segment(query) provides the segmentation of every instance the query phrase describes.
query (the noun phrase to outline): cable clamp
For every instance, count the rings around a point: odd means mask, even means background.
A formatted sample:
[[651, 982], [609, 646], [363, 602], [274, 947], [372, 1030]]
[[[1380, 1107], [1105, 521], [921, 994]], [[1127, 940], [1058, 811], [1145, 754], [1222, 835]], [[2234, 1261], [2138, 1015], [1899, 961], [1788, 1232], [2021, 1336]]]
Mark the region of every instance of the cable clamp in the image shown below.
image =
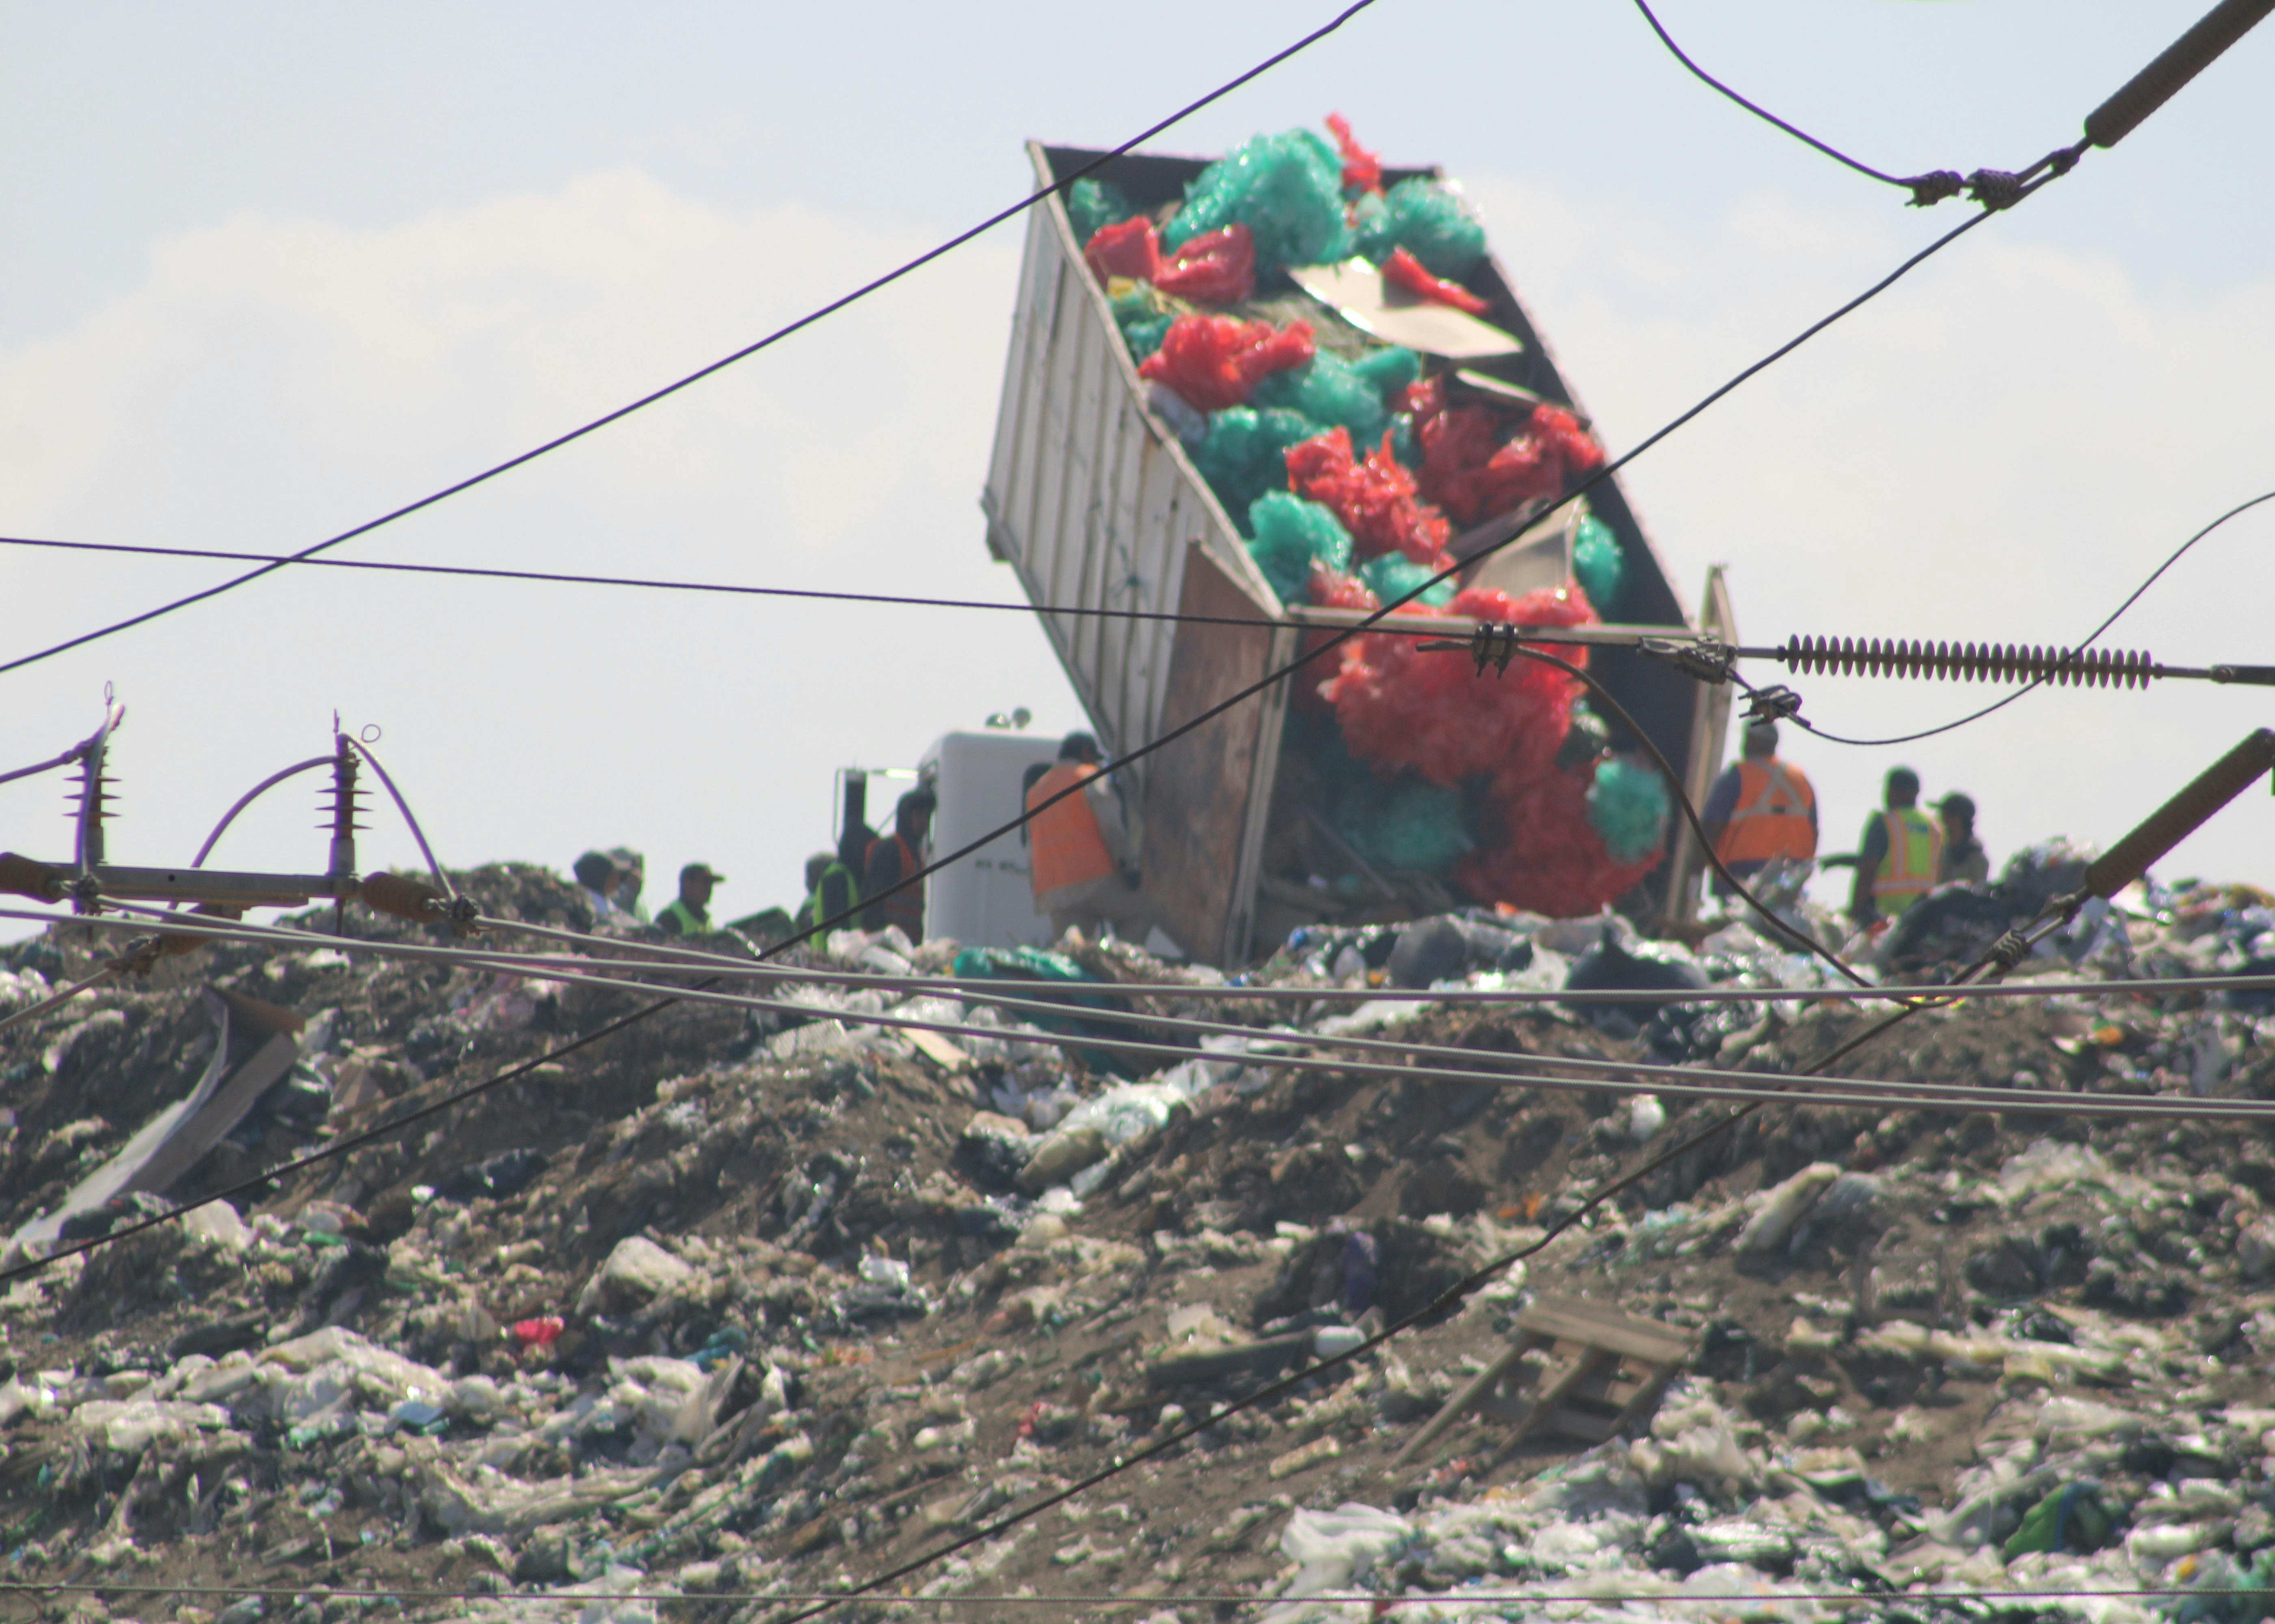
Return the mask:
[[471, 898], [461, 894], [439, 905], [429, 903], [430, 909], [442, 914], [450, 922], [453, 935], [461, 938], [470, 937], [478, 933], [476, 923], [480, 916], [479, 905]]
[[1798, 716], [1803, 703], [1803, 696], [1783, 684], [1753, 689], [1750, 694], [1745, 714], [1749, 721], [1774, 722]]
[[1931, 207], [1961, 193], [1967, 184], [1965, 178], [1955, 171], [1945, 170], [1932, 171], [1904, 179], [1900, 184], [1910, 189], [1913, 194], [1908, 206], [1918, 208]]
[[1470, 651], [1478, 675], [1482, 676], [1489, 663], [1493, 666], [1497, 676], [1504, 674], [1518, 646], [1518, 629], [1514, 623], [1488, 622], [1480, 623], [1472, 634]]
[[107, 962], [107, 968], [116, 974], [144, 977], [154, 968], [163, 952], [164, 941], [159, 935], [132, 938], [121, 953]]
[[2020, 201], [2028, 191], [2022, 176], [2011, 172], [1979, 168], [1966, 178], [1965, 184], [1969, 198], [1993, 212], [2011, 208]]
[[1687, 638], [1644, 638], [1636, 646], [1644, 654], [1668, 661], [1688, 676], [1704, 683], [1720, 684], [1733, 680], [1737, 655], [1735, 646], [1704, 634]]
[[1995, 941], [1987, 955], [2001, 971], [2012, 971], [2031, 953], [2031, 944], [2019, 931], [2010, 929]]

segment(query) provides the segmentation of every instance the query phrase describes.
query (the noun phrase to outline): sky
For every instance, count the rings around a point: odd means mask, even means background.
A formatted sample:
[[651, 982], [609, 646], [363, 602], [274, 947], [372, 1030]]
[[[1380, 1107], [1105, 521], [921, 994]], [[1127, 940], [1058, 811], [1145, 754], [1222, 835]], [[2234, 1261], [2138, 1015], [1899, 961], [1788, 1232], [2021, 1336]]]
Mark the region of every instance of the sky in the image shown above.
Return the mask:
[[[1326, 20], [1324, 4], [989, 5], [6, 6], [0, 102], [0, 535], [277, 551], [302, 548], [484, 468], [713, 360], [1025, 193], [1025, 140], [1111, 146]], [[2275, 482], [2275, 108], [2273, 26], [2247, 39], [2118, 147], [1977, 231], [1638, 460], [1625, 487], [1682, 592], [1725, 563], [1748, 641], [1814, 635], [2074, 642], [2193, 531]], [[94, 727], [106, 682], [126, 701], [114, 862], [181, 863], [236, 797], [275, 769], [328, 749], [332, 717], [366, 728], [445, 863], [569, 862], [593, 845], [643, 850], [655, 904], [683, 862], [710, 862], [729, 916], [797, 901], [804, 854], [827, 842], [835, 769], [911, 764], [931, 738], [1021, 705], [1047, 733], [1082, 724], [1071, 690], [1029, 618], [296, 570], [0, 677], [0, 770], [49, 756]], [[1610, 448], [1621, 451], [1961, 220], [1963, 203], [1923, 211], [1750, 118], [1682, 72], [1629, 4], [1378, 1], [1334, 34], [1158, 140], [1157, 149], [1206, 154], [1340, 110], [1392, 162], [1444, 164], [1484, 209], [1495, 249]], [[1017, 582], [986, 555], [979, 498], [1001, 381], [1021, 235], [1016, 223], [632, 419], [343, 548], [350, 556], [1016, 600]], [[1661, 18], [1704, 66], [1882, 170], [2016, 168], [2076, 138], [2083, 116], [2196, 18], [2196, 0], [1665, 0]], [[2267, 692], [2168, 683], [2139, 693], [2038, 692], [1972, 728], [1896, 751], [1793, 745], [1818, 787], [1828, 850], [1845, 850], [1897, 761], [1976, 797], [1992, 859], [2056, 833], [2105, 845], [2271, 714]], [[2105, 639], [2177, 664], [2275, 663], [2275, 502], [2208, 537]], [[0, 661], [226, 578], [229, 565], [0, 548]], [[1979, 688], [1818, 676], [1795, 680], [1820, 726], [1859, 737], [1917, 730], [1973, 708]], [[321, 869], [314, 778], [276, 790], [231, 828], [217, 866]], [[2240, 799], [2160, 871], [2275, 886], [2274, 802]], [[65, 855], [62, 775], [0, 786], [0, 848]], [[374, 812], [365, 865], [417, 861], [399, 823]]]

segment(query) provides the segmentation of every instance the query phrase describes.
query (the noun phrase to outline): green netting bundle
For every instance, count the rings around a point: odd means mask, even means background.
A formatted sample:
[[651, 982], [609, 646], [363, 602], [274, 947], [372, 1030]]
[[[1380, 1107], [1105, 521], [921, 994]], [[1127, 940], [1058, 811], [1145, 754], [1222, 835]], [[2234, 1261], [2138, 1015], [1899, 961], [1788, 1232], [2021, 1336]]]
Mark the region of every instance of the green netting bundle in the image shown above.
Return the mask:
[[1399, 412], [1393, 415], [1389, 421], [1392, 441], [1392, 452], [1396, 460], [1410, 471], [1419, 471], [1425, 462], [1412, 413]]
[[1350, 370], [1386, 398], [1418, 381], [1421, 369], [1420, 357], [1413, 351], [1402, 346], [1393, 345], [1373, 350], [1349, 363]]
[[1614, 862], [1623, 865], [1644, 860], [1660, 845], [1671, 805], [1665, 783], [1654, 768], [1613, 755], [1599, 762], [1587, 797], [1587, 816]]
[[1348, 256], [1350, 251], [1342, 193], [1342, 162], [1334, 147], [1315, 132], [1297, 130], [1276, 135], [1258, 135], [1201, 172], [1187, 188], [1183, 206], [1162, 232], [1163, 247], [1173, 251], [1194, 236], [1240, 223], [1252, 234], [1259, 276], [1293, 265], [1327, 263]]
[[1258, 497], [1250, 507], [1251, 554], [1284, 604], [1308, 602], [1311, 576], [1314, 563], [1337, 570], [1348, 569], [1352, 555], [1352, 540], [1343, 525], [1326, 508], [1279, 489]]
[[1290, 409], [1327, 427], [1342, 426], [1349, 429], [1354, 448], [1360, 451], [1378, 442], [1388, 419], [1379, 390], [1338, 356], [1321, 350], [1303, 365], [1270, 374], [1258, 384], [1250, 397], [1257, 405]]
[[1576, 528], [1573, 549], [1573, 569], [1575, 577], [1599, 615], [1608, 617], [1624, 581], [1625, 558], [1610, 527], [1599, 518], [1591, 515], [1582, 519]]
[[1369, 214], [1361, 223], [1356, 251], [1378, 264], [1387, 259], [1394, 248], [1403, 246], [1435, 276], [1457, 278], [1466, 275], [1485, 256], [1486, 242], [1483, 226], [1462, 198], [1448, 187], [1430, 178], [1416, 178], [1401, 182], [1388, 190], [1379, 215]]
[[1388, 783], [1371, 775], [1347, 786], [1336, 804], [1333, 821], [1336, 831], [1361, 857], [1377, 867], [1435, 875], [1446, 873], [1474, 844], [1459, 791], [1410, 777]]
[[1100, 228], [1123, 221], [1138, 212], [1120, 190], [1110, 184], [1087, 178], [1076, 181], [1066, 192], [1066, 205], [1077, 244], [1086, 245]]
[[1296, 412], [1281, 409], [1258, 410], [1243, 405], [1211, 413], [1206, 439], [1191, 452], [1195, 465], [1235, 522], [1247, 534], [1251, 504], [1267, 492], [1285, 491], [1289, 483], [1284, 454], [1289, 448], [1323, 433], [1326, 427]]
[[[1416, 563], [1394, 550], [1379, 555], [1361, 565], [1357, 572], [1379, 601], [1386, 606], [1399, 601], [1436, 572], [1428, 565]], [[1417, 601], [1433, 607], [1442, 607], [1450, 602], [1456, 590], [1456, 581], [1450, 578], [1423, 591]]]

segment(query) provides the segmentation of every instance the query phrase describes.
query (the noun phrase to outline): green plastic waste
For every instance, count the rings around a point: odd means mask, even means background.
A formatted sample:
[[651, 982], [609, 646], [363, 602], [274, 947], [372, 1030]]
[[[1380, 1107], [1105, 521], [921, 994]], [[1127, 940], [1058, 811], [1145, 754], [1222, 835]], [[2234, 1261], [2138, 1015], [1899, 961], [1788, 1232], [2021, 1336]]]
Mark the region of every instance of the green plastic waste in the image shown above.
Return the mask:
[[[1428, 565], [1416, 563], [1401, 553], [1390, 552], [1378, 556], [1359, 566], [1358, 573], [1383, 606], [1400, 601], [1435, 573]], [[1445, 607], [1456, 593], [1456, 581], [1451, 578], [1439, 582], [1422, 592], [1417, 601], [1430, 607]]]
[[1351, 371], [1385, 398], [1418, 381], [1421, 369], [1420, 357], [1414, 351], [1402, 346], [1393, 345], [1373, 350], [1349, 364]]
[[1161, 306], [1160, 298], [1151, 287], [1140, 286], [1111, 298], [1112, 313], [1134, 362], [1142, 362], [1158, 350], [1175, 316]]
[[1230, 408], [1211, 414], [1206, 438], [1192, 452], [1195, 465], [1244, 536], [1253, 533], [1248, 527], [1251, 504], [1268, 492], [1287, 490], [1286, 449], [1326, 431], [1324, 426], [1296, 412], [1281, 409], [1258, 410], [1245, 406]]
[[1387, 191], [1380, 215], [1367, 215], [1356, 244], [1357, 253], [1379, 265], [1396, 247], [1404, 247], [1436, 277], [1461, 277], [1475, 268], [1487, 252], [1484, 226], [1458, 195], [1437, 181], [1417, 177], [1397, 184]]
[[1251, 554], [1284, 604], [1307, 603], [1311, 574], [1315, 563], [1336, 570], [1348, 569], [1352, 555], [1353, 542], [1343, 525], [1327, 509], [1283, 490], [1266, 493], [1252, 502], [1248, 512], [1253, 539], [1249, 544]]
[[1587, 816], [1615, 863], [1625, 865], [1642, 861], [1659, 847], [1671, 807], [1667, 788], [1655, 769], [1614, 756], [1599, 762], [1587, 797]]
[[1313, 131], [1297, 130], [1275, 135], [1259, 134], [1203, 171], [1187, 188], [1183, 206], [1162, 232], [1164, 247], [1174, 250], [1193, 237], [1237, 223], [1245, 224], [1253, 237], [1259, 276], [1295, 265], [1326, 263], [1347, 257], [1350, 250], [1341, 185], [1341, 159], [1334, 147]]
[[1573, 549], [1573, 571], [1588, 600], [1601, 616], [1609, 616], [1623, 584], [1626, 560], [1610, 527], [1592, 514], [1580, 521], [1576, 529]]
[[2089, 1552], [2098, 1550], [2106, 1543], [2116, 1520], [2099, 1498], [2100, 1484], [2095, 1479], [2079, 1479], [2048, 1493], [2024, 1515], [2020, 1524], [2001, 1547], [2002, 1560], [2011, 1562], [2015, 1557], [2029, 1552]]
[[1407, 412], [1397, 412], [1390, 418], [1391, 447], [1394, 457], [1402, 465], [1410, 471], [1420, 471], [1424, 459], [1412, 415]]
[[1387, 783], [1369, 774], [1347, 787], [1337, 803], [1334, 821], [1337, 832], [1362, 858], [1377, 867], [1441, 876], [1474, 846], [1459, 791], [1410, 777]]
[[1088, 178], [1076, 181], [1066, 193], [1066, 205], [1077, 243], [1086, 245], [1100, 228], [1127, 219], [1138, 212], [1121, 191], [1110, 184]]
[[1346, 427], [1357, 453], [1379, 442], [1388, 419], [1379, 389], [1340, 357], [1321, 351], [1301, 366], [1272, 374], [1258, 383], [1250, 398], [1256, 405], [1294, 410], [1323, 425]]

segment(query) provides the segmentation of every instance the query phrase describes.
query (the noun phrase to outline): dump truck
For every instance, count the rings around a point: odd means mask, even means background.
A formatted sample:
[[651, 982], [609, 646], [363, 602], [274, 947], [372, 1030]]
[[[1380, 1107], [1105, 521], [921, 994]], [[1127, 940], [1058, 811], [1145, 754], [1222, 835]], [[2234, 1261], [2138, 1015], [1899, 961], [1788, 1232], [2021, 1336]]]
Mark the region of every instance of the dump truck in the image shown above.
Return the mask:
[[[1356, 623], [1359, 611], [1281, 603], [1180, 436], [1181, 403], [1139, 376], [1101, 283], [1089, 272], [1063, 193], [1054, 189], [1030, 211], [992, 458], [982, 498], [988, 550], [1017, 575], [1108, 757], [1120, 758], [1178, 728], [1296, 656], [1307, 634]], [[1301, 774], [1281, 772], [1290, 732], [1289, 684], [1276, 683], [1164, 748], [1121, 768], [1125, 796], [1141, 812], [1143, 880], [1167, 934], [1191, 958], [1232, 968], [1269, 953], [1298, 924], [1416, 918], [1454, 903], [1443, 886], [1379, 871], [1337, 845], [1321, 807], [1305, 803]], [[1611, 530], [1624, 575], [1618, 621], [1661, 632], [1704, 630], [1735, 638], [1726, 588], [1714, 573], [1696, 627], [1616, 477], [1597, 483], [1579, 503], [1538, 516], [1539, 503], [1455, 538], [1450, 551], [1469, 562], [1462, 579], [1519, 593], [1570, 578], [1573, 525], [1585, 511]], [[1671, 763], [1683, 789], [1700, 800], [1722, 754], [1727, 696], [1629, 648], [1599, 647], [1590, 667]], [[1585, 414], [1502, 265], [1491, 256], [1466, 279], [1508, 351], [1464, 366], [1466, 387]], [[1028, 144], [1038, 187], [1056, 188], [1085, 169], [1144, 210], [1176, 200], [1211, 160]], [[1696, 893], [1697, 853], [1678, 816], [1658, 867], [1620, 906], [1645, 918], [1682, 915]], [[1426, 623], [1394, 616], [1383, 628], [1465, 637], [1475, 623], [1434, 615]], [[1120, 618], [1084, 610], [1167, 611], [1256, 624]], [[1441, 170], [1386, 169], [1388, 184]]]

